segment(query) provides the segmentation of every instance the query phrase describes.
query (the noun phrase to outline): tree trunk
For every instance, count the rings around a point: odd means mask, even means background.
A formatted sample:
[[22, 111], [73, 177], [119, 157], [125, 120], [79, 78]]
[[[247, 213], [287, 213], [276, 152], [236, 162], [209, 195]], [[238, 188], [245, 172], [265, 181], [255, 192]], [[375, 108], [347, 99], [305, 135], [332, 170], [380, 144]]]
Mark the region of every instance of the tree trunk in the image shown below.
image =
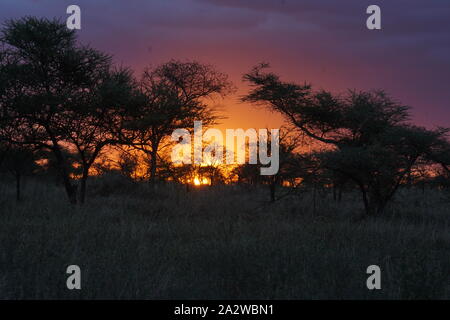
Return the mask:
[[377, 216], [383, 214], [389, 201], [389, 198], [377, 196], [372, 194], [363, 188], [363, 198], [365, 207], [366, 215], [370, 216], [377, 215]]
[[19, 202], [21, 201], [21, 174], [18, 172], [16, 172], [16, 201]]
[[316, 213], [316, 185], [314, 182], [313, 187], [313, 215], [317, 214]]
[[73, 185], [70, 178], [65, 159], [64, 158], [58, 145], [54, 143], [54, 148], [52, 149], [57, 161], [61, 177], [62, 178], [66, 193], [68, 197], [70, 203], [74, 205], [77, 203], [77, 195], [76, 186]]
[[84, 204], [85, 203], [86, 191], [86, 184], [87, 182], [89, 169], [88, 168], [84, 168], [80, 182], [80, 193], [79, 198], [80, 204]]
[[367, 197], [367, 192], [364, 186], [361, 185], [360, 187], [362, 194], [364, 204], [365, 212], [367, 216], [371, 215], [371, 206], [369, 202], [368, 195]]
[[156, 179], [157, 159], [159, 146], [160, 140], [158, 139], [154, 139], [156, 140], [151, 141], [151, 148], [150, 157], [151, 155], [150, 164], [150, 181], [153, 185], [155, 183]]
[[271, 202], [275, 202], [275, 196], [276, 188], [276, 184], [275, 182], [271, 182], [269, 185], [270, 191], [270, 200]]
[[69, 201], [72, 205], [76, 205], [77, 203], [77, 193], [76, 186], [74, 186], [71, 182], [70, 178], [67, 176], [63, 176], [64, 185], [65, 187], [66, 193], [69, 199]]
[[153, 155], [152, 154], [151, 161], [151, 165], [150, 180], [153, 184], [155, 182], [156, 178], [156, 157]]
[[156, 179], [156, 175], [157, 157], [157, 149], [152, 149], [151, 153], [150, 154], [151, 159], [150, 160], [150, 177], [149, 179], [150, 183], [154, 184]]

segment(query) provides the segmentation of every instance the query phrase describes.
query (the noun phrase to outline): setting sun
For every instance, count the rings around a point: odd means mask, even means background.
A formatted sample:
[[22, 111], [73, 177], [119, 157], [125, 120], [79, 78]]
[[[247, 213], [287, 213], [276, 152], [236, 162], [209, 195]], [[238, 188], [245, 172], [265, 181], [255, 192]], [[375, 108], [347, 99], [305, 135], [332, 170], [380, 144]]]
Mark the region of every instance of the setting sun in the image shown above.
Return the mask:
[[200, 179], [199, 177], [195, 177], [193, 181], [194, 185], [197, 186], [203, 185], [207, 185], [209, 184], [209, 180], [206, 178], [204, 178]]

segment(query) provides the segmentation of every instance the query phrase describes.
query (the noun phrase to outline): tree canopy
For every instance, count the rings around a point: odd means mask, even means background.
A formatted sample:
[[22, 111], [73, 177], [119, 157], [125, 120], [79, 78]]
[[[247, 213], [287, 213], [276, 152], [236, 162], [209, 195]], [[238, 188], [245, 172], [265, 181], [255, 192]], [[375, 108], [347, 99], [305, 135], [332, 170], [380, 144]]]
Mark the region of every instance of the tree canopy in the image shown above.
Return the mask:
[[269, 66], [261, 63], [243, 77], [252, 87], [249, 93], [242, 100], [265, 106], [282, 114], [291, 125], [311, 138], [324, 144], [327, 148], [316, 155], [322, 166], [347, 177], [356, 184], [361, 191], [365, 208], [367, 214], [382, 213], [407, 175], [418, 161], [444, 161], [446, 152], [449, 148], [446, 136], [449, 129], [441, 128], [430, 130], [408, 123], [410, 117], [409, 108], [397, 102], [382, 91], [350, 91], [340, 96], [324, 90], [314, 91], [309, 84], [299, 85], [295, 83], [283, 81], [275, 74], [263, 70]]

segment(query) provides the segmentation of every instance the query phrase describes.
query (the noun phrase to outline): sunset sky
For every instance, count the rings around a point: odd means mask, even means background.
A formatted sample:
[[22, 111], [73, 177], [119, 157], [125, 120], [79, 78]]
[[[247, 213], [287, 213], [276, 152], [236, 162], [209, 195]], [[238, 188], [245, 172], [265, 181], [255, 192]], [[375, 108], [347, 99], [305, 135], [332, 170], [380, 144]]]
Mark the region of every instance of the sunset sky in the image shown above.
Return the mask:
[[[193, 59], [216, 66], [219, 70], [227, 73], [238, 88], [237, 94], [221, 102], [224, 114], [229, 118], [222, 121], [222, 128], [252, 128], [277, 127], [282, 123], [279, 116], [239, 102], [239, 97], [247, 91], [241, 80], [242, 74], [259, 62], [269, 62], [275, 71], [285, 79], [311, 83], [316, 87], [341, 92], [347, 89], [385, 89], [391, 95], [402, 102], [413, 107], [414, 122], [428, 126], [450, 126], [450, 2], [446, 0], [417, 1], [413, 0], [379, 1], [356, 0], [352, 1], [236, 0], [103, 0], [99, 1], [85, 0], [58, 1], [54, 0], [2, 0], [0, 6], [0, 21], [25, 15], [67, 18], [66, 7], [71, 4], [80, 5], [82, 13], [82, 30], [78, 32], [81, 42], [112, 54], [117, 63], [131, 67], [138, 75], [145, 66], [157, 65], [170, 59]], [[372, 4], [380, 5], [382, 13], [382, 31], [366, 29], [366, 8]]]

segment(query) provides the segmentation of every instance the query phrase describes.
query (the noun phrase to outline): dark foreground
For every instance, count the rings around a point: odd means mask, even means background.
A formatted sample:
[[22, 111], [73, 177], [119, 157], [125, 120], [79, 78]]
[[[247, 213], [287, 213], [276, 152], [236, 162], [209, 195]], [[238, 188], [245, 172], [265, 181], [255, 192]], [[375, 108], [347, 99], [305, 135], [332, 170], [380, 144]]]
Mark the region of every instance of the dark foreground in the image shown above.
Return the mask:
[[[160, 186], [154, 191], [147, 184], [110, 180], [100, 180], [91, 182], [90, 190], [91, 196], [84, 207], [73, 208], [68, 205], [61, 188], [52, 185], [29, 181], [25, 188], [23, 201], [17, 205], [14, 200], [14, 188], [0, 183], [0, 299], [430, 299], [450, 299], [450, 204], [446, 195], [434, 190], [402, 190], [384, 218], [358, 219], [362, 208], [356, 194], [345, 194], [341, 203], [333, 201], [331, 195], [322, 194], [314, 207], [312, 198], [307, 192], [287, 197], [273, 204], [266, 203], [267, 190], [236, 187], [195, 188], [189, 192], [172, 186]], [[66, 289], [66, 267], [73, 264], [81, 266], [82, 290]], [[369, 291], [366, 286], [366, 268], [373, 264], [380, 265], [382, 290]]]

